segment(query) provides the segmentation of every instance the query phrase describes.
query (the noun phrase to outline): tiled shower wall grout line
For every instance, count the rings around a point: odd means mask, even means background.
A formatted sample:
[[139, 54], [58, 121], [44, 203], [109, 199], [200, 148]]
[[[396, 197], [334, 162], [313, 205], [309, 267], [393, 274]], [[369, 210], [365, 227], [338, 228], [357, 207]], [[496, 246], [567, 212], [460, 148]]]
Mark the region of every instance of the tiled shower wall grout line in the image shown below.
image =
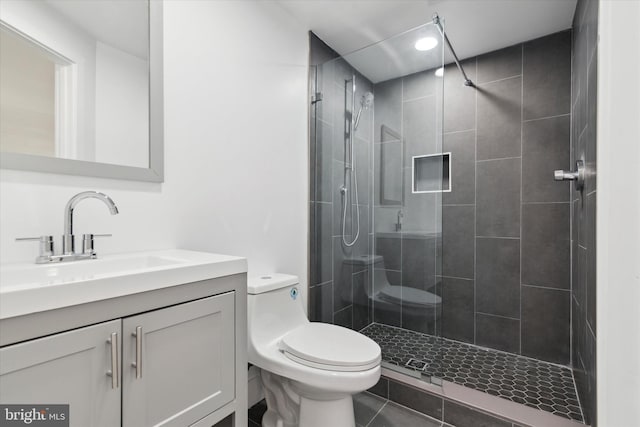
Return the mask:
[[468, 128], [470, 129], [460, 130], [456, 131], [442, 132], [443, 135], [449, 135], [463, 133], [474, 131], [477, 130], [474, 128]]
[[332, 281], [333, 280], [329, 280], [324, 282], [315, 284], [310, 286], [310, 288], [319, 287], [324, 286], [331, 283]]
[[487, 313], [480, 311], [476, 311], [476, 314], [493, 317], [506, 319], [515, 320], [521, 320], [519, 319], [514, 317], [499, 315], [488, 313]]
[[402, 101], [403, 103], [406, 102], [410, 102], [422, 100], [430, 98], [436, 97], [436, 96], [435, 92], [434, 94], [410, 98], [405, 99], [403, 95]]
[[524, 120], [521, 120], [525, 123], [544, 120], [548, 119], [564, 117], [571, 116], [571, 113], [566, 113], [568, 114], [562, 114], [550, 116], [536, 118]]
[[497, 158], [485, 159], [477, 160], [476, 158], [476, 163], [488, 162], [504, 160], [519, 159], [523, 158], [521, 157], [523, 156], [513, 156], [511, 157], [505, 157]]
[[572, 202], [570, 201], [552, 202], [540, 201], [542, 202], [533, 201], [530, 201], [526, 202], [522, 202], [522, 205], [533, 205], [552, 204], [569, 204]]
[[[400, 134], [404, 141], [405, 132], [404, 123], [405, 106], [404, 99], [405, 88], [404, 87], [404, 78], [400, 78]], [[400, 236], [400, 282], [402, 286], [403, 282], [402, 279], [403, 261], [403, 243], [404, 239], [402, 233]], [[403, 305], [401, 302], [399, 309], [399, 322], [402, 327], [403, 324]], [[403, 289], [401, 286], [400, 292], [401, 297], [401, 301], [403, 301]], [[406, 143], [403, 143], [403, 149], [406, 148]], [[402, 208], [406, 207], [403, 204]], [[402, 155], [404, 156], [404, 152]], [[404, 169], [405, 165], [402, 169]]]
[[472, 278], [464, 277], [460, 277], [447, 275], [436, 275], [436, 277], [449, 278], [460, 280], [466, 280], [470, 281], [475, 279]]
[[[522, 76], [522, 73], [518, 74], [517, 74], [502, 78], [490, 81], [486, 81], [481, 83], [476, 84], [479, 86], [483, 86], [489, 84], [500, 82], [508, 80], [517, 78]], [[477, 78], [477, 73], [476, 75], [476, 80]], [[476, 60], [477, 62], [477, 58], [476, 56]], [[476, 63], [476, 67], [477, 69], [477, 65]]]
[[520, 166], [520, 211], [519, 228], [520, 243], [519, 248], [520, 280], [519, 315], [519, 333], [520, 337], [519, 342], [519, 354], [522, 354], [522, 335], [523, 327], [522, 304], [522, 268], [523, 262], [522, 255], [523, 221], [522, 223], [523, 209], [523, 162], [524, 154], [523, 133], [524, 123], [523, 125], [524, 116], [523, 112], [524, 108], [524, 82], [525, 78], [524, 59], [524, 43], [522, 43], [520, 51], [521, 61], [521, 70], [522, 76], [521, 80], [520, 107]]
[[557, 288], [545, 286], [528, 284], [526, 283], [521, 283], [521, 286], [543, 289], [557, 291], [571, 292], [571, 289], [567, 288]]
[[[473, 275], [474, 279], [473, 284], [474, 311], [473, 312], [473, 343], [477, 344], [477, 275], [477, 219], [478, 213], [477, 209], [478, 199], [477, 194], [478, 172], [478, 92], [476, 88], [474, 88], [474, 154], [473, 164], [474, 168], [474, 197], [473, 227], [474, 262]], [[474, 58], [475, 76], [477, 80], [477, 57]], [[444, 416], [444, 407], [443, 409], [443, 418]]]
[[386, 400], [380, 408], [376, 413], [366, 425], [365, 427], [369, 427], [374, 420], [382, 411], [389, 401], [388, 397]]

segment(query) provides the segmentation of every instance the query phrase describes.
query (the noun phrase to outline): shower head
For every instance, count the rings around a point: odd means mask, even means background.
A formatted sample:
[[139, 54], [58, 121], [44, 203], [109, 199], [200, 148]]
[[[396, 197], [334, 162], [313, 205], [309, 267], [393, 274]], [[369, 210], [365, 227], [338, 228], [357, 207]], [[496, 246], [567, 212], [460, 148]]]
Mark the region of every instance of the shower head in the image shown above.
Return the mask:
[[356, 116], [354, 123], [354, 131], [357, 130], [362, 111], [365, 110], [369, 109], [372, 105], [374, 100], [374, 96], [372, 92], [366, 92], [362, 97], [360, 101], [360, 108]]
[[367, 92], [362, 96], [361, 101], [361, 105], [364, 109], [368, 109], [372, 105], [374, 98], [374, 96], [372, 92]]

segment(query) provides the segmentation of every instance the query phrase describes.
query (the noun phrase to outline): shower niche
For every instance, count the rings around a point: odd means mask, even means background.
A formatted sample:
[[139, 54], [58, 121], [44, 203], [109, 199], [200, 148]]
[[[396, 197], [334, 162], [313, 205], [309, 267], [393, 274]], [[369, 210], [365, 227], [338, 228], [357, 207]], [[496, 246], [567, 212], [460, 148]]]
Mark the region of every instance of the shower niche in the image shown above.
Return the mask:
[[451, 192], [451, 152], [447, 153], [441, 153], [429, 155], [412, 156], [412, 193], [428, 193]]

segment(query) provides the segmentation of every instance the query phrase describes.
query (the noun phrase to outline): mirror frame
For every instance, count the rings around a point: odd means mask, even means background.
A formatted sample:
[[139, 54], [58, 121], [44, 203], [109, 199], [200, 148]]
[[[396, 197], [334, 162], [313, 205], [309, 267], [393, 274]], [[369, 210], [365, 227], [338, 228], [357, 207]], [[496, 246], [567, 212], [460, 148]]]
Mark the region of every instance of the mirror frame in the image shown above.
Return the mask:
[[164, 138], [163, 63], [163, 13], [162, 2], [149, 0], [149, 168], [137, 167], [78, 160], [5, 152], [0, 154], [0, 168], [59, 174], [84, 176], [160, 183], [164, 181]]

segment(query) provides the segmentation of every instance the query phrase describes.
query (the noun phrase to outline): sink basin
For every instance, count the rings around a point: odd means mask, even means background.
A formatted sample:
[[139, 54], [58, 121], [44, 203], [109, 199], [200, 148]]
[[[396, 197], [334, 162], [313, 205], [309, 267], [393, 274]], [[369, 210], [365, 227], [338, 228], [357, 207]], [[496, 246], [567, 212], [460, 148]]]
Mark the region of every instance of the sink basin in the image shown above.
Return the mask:
[[233, 274], [247, 272], [246, 259], [238, 257], [182, 250], [152, 251], [113, 255], [107, 255], [95, 260], [86, 260], [55, 264], [8, 264], [0, 266], [0, 319], [111, 298]]
[[0, 269], [0, 288], [2, 293], [15, 291], [34, 286], [46, 286], [93, 279], [97, 277], [117, 274], [129, 271], [145, 270], [184, 263], [186, 260], [151, 255], [111, 258], [55, 264], [36, 265], [22, 264]]

